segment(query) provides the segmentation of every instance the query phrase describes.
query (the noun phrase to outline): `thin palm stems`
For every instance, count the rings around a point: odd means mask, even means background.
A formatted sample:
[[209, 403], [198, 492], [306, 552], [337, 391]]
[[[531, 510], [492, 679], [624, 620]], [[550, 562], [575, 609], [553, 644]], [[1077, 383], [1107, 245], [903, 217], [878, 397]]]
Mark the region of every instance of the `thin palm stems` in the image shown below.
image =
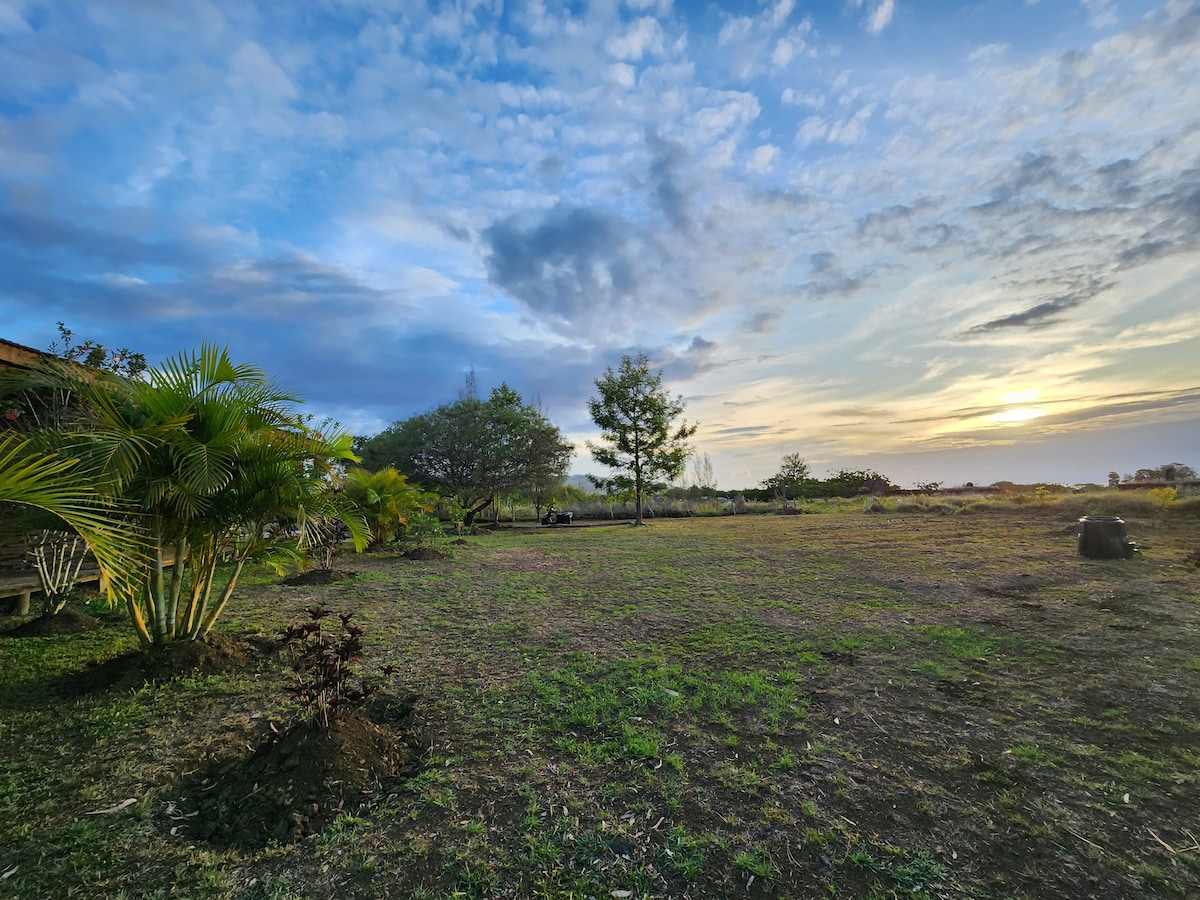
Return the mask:
[[177, 613], [184, 579], [182, 571], [189, 551], [189, 545], [186, 537], [181, 537], [176, 544], [172, 571], [170, 596], [166, 612], [167, 620], [170, 624], [172, 635], [176, 632], [178, 624]]
[[207, 637], [215, 622], [222, 612], [232, 595], [236, 586], [237, 581], [249, 555], [248, 551], [240, 555], [238, 559], [229, 581], [222, 591], [217, 603], [212, 609], [195, 632], [189, 635], [193, 639], [200, 637]]

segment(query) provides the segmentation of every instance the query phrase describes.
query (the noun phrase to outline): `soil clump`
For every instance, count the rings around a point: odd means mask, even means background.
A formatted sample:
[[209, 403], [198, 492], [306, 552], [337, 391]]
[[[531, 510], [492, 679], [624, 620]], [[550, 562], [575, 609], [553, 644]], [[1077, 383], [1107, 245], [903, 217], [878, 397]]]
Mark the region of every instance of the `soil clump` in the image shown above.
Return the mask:
[[136, 688], [148, 682], [165, 682], [180, 678], [235, 673], [251, 667], [256, 661], [277, 651], [278, 643], [269, 639], [241, 638], [220, 634], [210, 634], [206, 639], [194, 641], [176, 641], [160, 647], [124, 653], [76, 672], [69, 673], [59, 678], [54, 689], [63, 697], [80, 696], [113, 688], [124, 689]]
[[217, 761], [181, 786], [181, 801], [167, 804], [161, 825], [172, 834], [220, 846], [256, 850], [271, 842], [292, 843], [327, 828], [339, 815], [356, 812], [365, 801], [414, 773], [419, 757], [419, 742], [404, 737], [398, 727], [406, 719], [415, 698], [389, 700], [379, 696], [363, 711], [341, 715], [326, 729], [307, 719], [278, 734], [273, 730], [266, 743], [249, 756]]
[[357, 573], [347, 571], [319, 569], [311, 569], [283, 579], [279, 583], [284, 586], [313, 586], [326, 585], [342, 581], [350, 580], [357, 577]]
[[52, 616], [40, 616], [7, 631], [3, 632], [3, 636], [15, 638], [38, 637], [50, 637], [83, 633], [99, 629], [103, 624], [95, 617], [70, 609], [64, 609]]

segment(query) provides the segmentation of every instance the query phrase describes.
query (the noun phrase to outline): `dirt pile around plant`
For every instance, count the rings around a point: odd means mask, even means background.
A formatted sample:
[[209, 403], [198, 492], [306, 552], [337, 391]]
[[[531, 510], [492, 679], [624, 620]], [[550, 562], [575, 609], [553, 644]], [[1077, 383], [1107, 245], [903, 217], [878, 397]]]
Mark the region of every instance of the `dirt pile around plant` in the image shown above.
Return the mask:
[[236, 673], [249, 667], [253, 658], [261, 653], [263, 647], [250, 641], [221, 634], [210, 634], [206, 639], [193, 641], [174, 641], [159, 648], [153, 648], [140, 654], [134, 665], [135, 673], [146, 680], [163, 681], [186, 677]]
[[425, 561], [450, 559], [450, 555], [433, 547], [418, 547], [403, 553], [403, 558], [413, 560], [421, 560]]
[[207, 639], [194, 641], [176, 641], [161, 647], [125, 653], [79, 671], [59, 677], [56, 691], [63, 696], [73, 697], [113, 688], [126, 689], [139, 687], [147, 682], [165, 682], [180, 678], [234, 673], [247, 669], [278, 650], [278, 643], [268, 638], [241, 638], [219, 634], [210, 634]]
[[7, 637], [19, 638], [32, 637], [50, 637], [83, 633], [101, 628], [102, 623], [95, 617], [69, 609], [64, 609], [54, 616], [40, 616], [2, 634]]
[[347, 571], [335, 570], [312, 569], [281, 580], [280, 584], [284, 586], [313, 586], [326, 585], [342, 581], [350, 580], [357, 577], [357, 573]]
[[[220, 846], [257, 850], [271, 842], [292, 843], [309, 834], [319, 833], [341, 814], [356, 812], [363, 802], [414, 773], [419, 755], [419, 742], [405, 738], [392, 721], [376, 722], [361, 712], [340, 717], [327, 731], [308, 720], [274, 735], [251, 756], [218, 762], [182, 786], [180, 802], [167, 804], [161, 824], [171, 834]], [[390, 719], [402, 719], [411, 708], [411, 700], [393, 702]]]

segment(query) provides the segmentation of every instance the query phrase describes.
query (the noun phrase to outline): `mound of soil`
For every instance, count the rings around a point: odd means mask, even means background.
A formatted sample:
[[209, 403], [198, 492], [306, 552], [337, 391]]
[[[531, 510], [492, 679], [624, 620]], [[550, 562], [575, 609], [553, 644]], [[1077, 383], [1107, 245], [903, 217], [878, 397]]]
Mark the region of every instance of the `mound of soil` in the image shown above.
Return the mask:
[[357, 573], [347, 571], [312, 569], [281, 580], [280, 584], [286, 586], [307, 586], [326, 585], [355, 578]]
[[233, 673], [249, 667], [255, 660], [276, 650], [278, 645], [271, 640], [242, 639], [220, 634], [211, 634], [204, 641], [177, 641], [162, 647], [129, 652], [90, 666], [83, 670], [62, 676], [55, 687], [57, 692], [67, 697], [78, 696], [115, 687], [124, 689], [138, 687], [148, 681], [164, 682], [178, 678]]
[[449, 554], [443, 552], [435, 548], [429, 547], [417, 547], [403, 554], [403, 558], [414, 560], [444, 560], [450, 558]]
[[199, 675], [226, 674], [237, 672], [247, 667], [259, 648], [247, 641], [220, 634], [210, 634], [206, 639], [194, 641], [176, 641], [159, 648], [155, 648], [142, 654], [141, 672], [147, 679], [162, 680]]
[[48, 637], [81, 633], [98, 629], [103, 625], [97, 618], [71, 609], [64, 609], [54, 616], [40, 616], [15, 628], [4, 632], [5, 636], [17, 638], [30, 637]]
[[170, 806], [162, 823], [172, 834], [225, 847], [259, 849], [270, 842], [293, 843], [307, 834], [318, 833], [344, 812], [354, 812], [367, 799], [415, 772], [419, 751], [390, 724], [378, 724], [360, 712], [341, 717], [327, 731], [306, 720], [270, 740], [250, 756], [215, 764], [206, 772], [184, 784], [176, 815]]

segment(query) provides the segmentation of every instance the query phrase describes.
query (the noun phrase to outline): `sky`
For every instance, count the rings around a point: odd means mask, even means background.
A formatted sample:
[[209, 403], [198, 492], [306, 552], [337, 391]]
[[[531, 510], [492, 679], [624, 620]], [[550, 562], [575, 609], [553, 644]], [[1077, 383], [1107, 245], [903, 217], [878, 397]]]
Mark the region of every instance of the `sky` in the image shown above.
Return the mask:
[[483, 391], [504, 381], [541, 406], [580, 447], [573, 472], [600, 472], [581, 443], [596, 436], [585, 407], [597, 379], [624, 354], [646, 353], [698, 426], [695, 448], [710, 457], [721, 488], [751, 487], [776, 471], [783, 454], [800, 452], [815, 473], [873, 467], [897, 483], [1092, 482], [1173, 461], [1200, 466], [1200, 2], [1120, 0], [783, 0], [779, 2], [310, 0], [305, 3], [0, 0], [0, 337], [44, 350], [62, 320], [79, 336], [143, 352], [153, 363], [211, 341], [305, 396], [309, 410], [363, 435], [456, 398], [471, 369]]

